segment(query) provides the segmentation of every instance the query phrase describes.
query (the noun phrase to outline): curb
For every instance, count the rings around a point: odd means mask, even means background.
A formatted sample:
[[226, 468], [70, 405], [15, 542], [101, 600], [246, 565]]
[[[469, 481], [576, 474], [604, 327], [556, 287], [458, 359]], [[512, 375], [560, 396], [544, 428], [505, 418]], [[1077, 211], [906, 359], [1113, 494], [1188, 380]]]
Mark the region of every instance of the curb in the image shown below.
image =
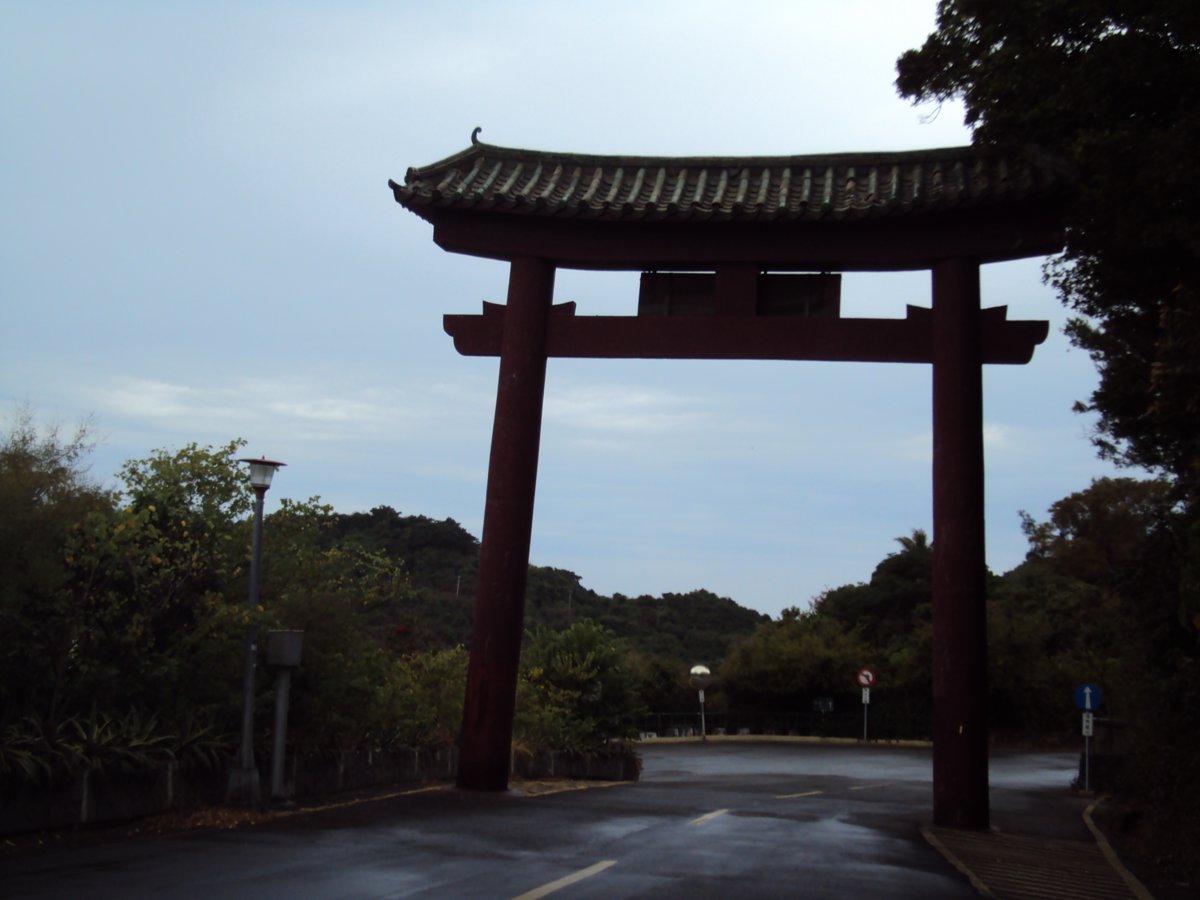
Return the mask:
[[1095, 842], [1037, 837], [995, 832], [980, 832], [923, 826], [920, 834], [942, 857], [967, 878], [979, 895], [988, 898], [1073, 898], [1084, 897], [1107, 900], [1153, 900], [1153, 896], [1121, 861], [1092, 819], [1091, 812], [1103, 800], [1096, 800], [1084, 810], [1083, 819]]

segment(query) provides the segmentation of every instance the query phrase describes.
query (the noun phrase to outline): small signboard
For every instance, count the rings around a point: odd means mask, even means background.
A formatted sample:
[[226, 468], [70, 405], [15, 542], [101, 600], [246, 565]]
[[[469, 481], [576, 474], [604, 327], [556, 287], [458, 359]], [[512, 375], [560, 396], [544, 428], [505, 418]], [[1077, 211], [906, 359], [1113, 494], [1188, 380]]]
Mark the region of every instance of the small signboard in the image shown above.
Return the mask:
[[876, 680], [876, 674], [872, 669], [864, 667], [857, 672], [856, 677], [856, 682], [860, 687], [867, 688], [873, 686]]
[[1095, 711], [1102, 703], [1102, 692], [1098, 685], [1090, 682], [1084, 682], [1074, 688], [1074, 701], [1077, 709], [1086, 712]]
[[1090, 712], [1084, 712], [1082, 715], [1082, 735], [1086, 737], [1091, 737], [1094, 733], [1094, 714]]
[[673, 272], [645, 272], [641, 275], [638, 303], [638, 316], [706, 316], [734, 312], [746, 316], [799, 316], [837, 319], [840, 315], [841, 274], [810, 274], [782, 273], [758, 274], [755, 279], [734, 301], [734, 308], [722, 310], [721, 305], [726, 298], [717, 298], [717, 277], [711, 273]]
[[870, 702], [870, 688], [865, 686], [862, 690], [862, 703], [867, 706]]

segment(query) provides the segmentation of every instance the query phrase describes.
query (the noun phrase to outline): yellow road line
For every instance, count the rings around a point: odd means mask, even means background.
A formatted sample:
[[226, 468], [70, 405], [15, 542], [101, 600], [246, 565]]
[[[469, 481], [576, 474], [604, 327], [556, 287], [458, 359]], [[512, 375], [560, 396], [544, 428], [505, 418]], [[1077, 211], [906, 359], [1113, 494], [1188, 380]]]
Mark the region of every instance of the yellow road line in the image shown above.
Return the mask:
[[616, 864], [616, 860], [604, 860], [556, 880], [545, 884], [526, 893], [517, 896], [514, 900], [536, 900], [597, 874]]
[[347, 800], [308, 806], [300, 806], [289, 809], [271, 809], [258, 814], [251, 818], [224, 827], [234, 828], [245, 824], [254, 825], [279, 819], [338, 809], [418, 794], [448, 790], [447, 786], [441, 784], [416, 788], [399, 790], [381, 794], [355, 797]]
[[730, 811], [726, 808], [724, 809], [720, 809], [707, 813], [692, 820], [687, 824], [691, 825], [700, 825], [705, 823]]
[[281, 817], [304, 814], [312, 812], [332, 810], [367, 803], [424, 793], [447, 790], [446, 785], [435, 785], [424, 787], [404, 790], [321, 805], [322, 806], [304, 807], [280, 812]]
[[808, 797], [823, 794], [824, 790], [813, 790], [804, 792], [780, 795], [776, 795], [775, 799], [787, 799]]

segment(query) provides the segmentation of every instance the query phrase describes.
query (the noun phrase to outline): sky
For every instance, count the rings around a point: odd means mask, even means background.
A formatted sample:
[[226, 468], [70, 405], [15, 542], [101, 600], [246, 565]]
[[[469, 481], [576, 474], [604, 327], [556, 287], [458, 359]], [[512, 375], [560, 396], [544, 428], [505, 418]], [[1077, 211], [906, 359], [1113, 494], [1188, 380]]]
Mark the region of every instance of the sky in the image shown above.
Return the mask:
[[[0, 12], [0, 429], [25, 405], [45, 427], [90, 421], [99, 444], [90, 462], [93, 479], [112, 487], [121, 462], [192, 443], [216, 446], [244, 437], [247, 453], [286, 461], [266, 500], [319, 498], [344, 513], [383, 505], [481, 530], [498, 361], [457, 356], [440, 320], [505, 298], [507, 265], [440, 251], [427, 223], [395, 204], [386, 182], [466, 148], [476, 125], [486, 143], [557, 151], [646, 155], [774, 155], [929, 148], [969, 143], [960, 106], [913, 106], [894, 93], [895, 59], [934, 29], [934, 0], [652, 0], [464, 2], [77, 2], [8, 0]], [[531, 562], [573, 570], [587, 588], [632, 596], [706, 588], [773, 616], [842, 584], [859, 582], [916, 527], [931, 531], [931, 384], [929, 366], [800, 362], [579, 360], [549, 360]], [[1048, 505], [1113, 470], [1097, 459], [1088, 438], [1095, 422], [1071, 411], [1097, 384], [1093, 364], [1061, 334], [1065, 316], [1035, 259], [983, 267], [983, 305], [1008, 305], [1010, 318], [1050, 319], [1052, 332], [1027, 367], [988, 366], [984, 378], [988, 566], [1003, 573], [1025, 557], [1019, 510], [1044, 518]], [[929, 273], [844, 275], [842, 315], [902, 317], [906, 303], [929, 306]], [[636, 310], [637, 274], [559, 271], [554, 301], [577, 300], [580, 314], [631, 314]]]

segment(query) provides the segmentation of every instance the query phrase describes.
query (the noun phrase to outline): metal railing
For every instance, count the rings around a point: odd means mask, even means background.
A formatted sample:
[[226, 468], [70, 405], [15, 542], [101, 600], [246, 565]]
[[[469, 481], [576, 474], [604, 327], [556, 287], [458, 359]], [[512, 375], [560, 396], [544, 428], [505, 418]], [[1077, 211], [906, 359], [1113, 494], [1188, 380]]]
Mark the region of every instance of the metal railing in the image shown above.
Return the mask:
[[[831, 737], [863, 739], [863, 706], [848, 699], [839, 698], [831, 704], [813, 703], [810, 710], [775, 711], [769, 710], [717, 712], [706, 708], [706, 730], [708, 735], [781, 735]], [[931, 733], [931, 705], [928, 700], [905, 698], [881, 698], [877, 701], [873, 695], [869, 711], [868, 736], [869, 740], [896, 740], [927, 739]], [[655, 713], [641, 718], [638, 723], [641, 734], [662, 737], [698, 736], [700, 732], [700, 713], [698, 705], [696, 711]]]

